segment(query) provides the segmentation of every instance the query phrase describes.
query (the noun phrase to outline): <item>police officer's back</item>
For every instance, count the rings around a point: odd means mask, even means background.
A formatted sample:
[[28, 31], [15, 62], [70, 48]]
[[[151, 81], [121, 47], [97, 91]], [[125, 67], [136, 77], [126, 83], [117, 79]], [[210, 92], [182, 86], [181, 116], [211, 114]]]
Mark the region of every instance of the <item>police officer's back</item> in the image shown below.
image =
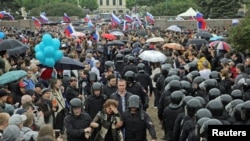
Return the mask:
[[131, 56], [128, 57], [128, 62], [126, 66], [124, 68], [122, 72], [122, 78], [124, 78], [125, 73], [128, 71], [133, 71], [135, 73], [139, 72], [138, 71], [137, 66], [135, 64], [135, 57]]

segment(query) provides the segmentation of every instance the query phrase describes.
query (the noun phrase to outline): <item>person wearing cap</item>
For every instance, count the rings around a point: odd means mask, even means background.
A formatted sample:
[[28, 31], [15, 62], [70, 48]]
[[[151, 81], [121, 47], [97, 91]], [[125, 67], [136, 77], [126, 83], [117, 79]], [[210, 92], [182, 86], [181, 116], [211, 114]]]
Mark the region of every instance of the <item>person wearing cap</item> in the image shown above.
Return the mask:
[[43, 112], [44, 116], [44, 120], [47, 125], [48, 123], [52, 125], [53, 125], [54, 121], [53, 123], [55, 117], [54, 116], [54, 112], [58, 111], [57, 110], [57, 107], [53, 106], [51, 98], [51, 89], [47, 88], [44, 88], [42, 91], [42, 96], [38, 101], [36, 104], [38, 106], [39, 110], [41, 110]]
[[6, 107], [5, 108], [6, 104], [5, 106], [8, 96], [11, 94], [6, 91], [7, 90], [0, 89], [0, 112], [4, 112]]
[[23, 81], [22, 79], [20, 80], [16, 83], [13, 85], [13, 92], [12, 90], [13, 94], [13, 103], [19, 105], [21, 103], [21, 99], [22, 95], [24, 95], [26, 91], [25, 86], [26, 88], [26, 85]]
[[3, 132], [2, 139], [1, 141], [20, 141], [21, 139], [21, 135], [20, 128], [18, 126], [14, 125], [8, 125], [4, 130]]
[[43, 85], [40, 83], [36, 83], [35, 86], [35, 91], [34, 89], [35, 93], [35, 102], [34, 100], [35, 103], [41, 98], [42, 94]]

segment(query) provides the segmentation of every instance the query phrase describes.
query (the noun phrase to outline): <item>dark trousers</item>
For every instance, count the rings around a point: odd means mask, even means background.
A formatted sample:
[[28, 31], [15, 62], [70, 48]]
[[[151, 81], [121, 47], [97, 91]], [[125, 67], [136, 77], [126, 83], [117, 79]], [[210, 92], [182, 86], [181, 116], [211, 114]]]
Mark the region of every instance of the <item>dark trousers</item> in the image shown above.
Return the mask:
[[62, 134], [64, 131], [64, 125], [65, 111], [63, 110], [61, 110], [57, 115], [55, 118], [54, 127], [54, 129], [59, 129], [61, 132]]
[[155, 88], [154, 89], [154, 106], [157, 107], [159, 106], [160, 95], [161, 95], [159, 91]]

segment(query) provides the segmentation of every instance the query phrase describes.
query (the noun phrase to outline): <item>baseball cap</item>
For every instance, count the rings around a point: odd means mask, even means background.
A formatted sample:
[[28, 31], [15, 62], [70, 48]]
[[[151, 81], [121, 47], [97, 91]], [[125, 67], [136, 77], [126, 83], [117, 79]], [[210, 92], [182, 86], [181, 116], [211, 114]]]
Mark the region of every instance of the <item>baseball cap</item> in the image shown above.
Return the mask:
[[25, 87], [27, 85], [25, 83], [20, 81], [18, 84], [19, 87]]
[[14, 114], [10, 117], [9, 121], [9, 125], [18, 125], [24, 122], [27, 118], [25, 115]]
[[7, 90], [0, 89], [0, 97], [7, 96], [11, 94], [6, 91]]

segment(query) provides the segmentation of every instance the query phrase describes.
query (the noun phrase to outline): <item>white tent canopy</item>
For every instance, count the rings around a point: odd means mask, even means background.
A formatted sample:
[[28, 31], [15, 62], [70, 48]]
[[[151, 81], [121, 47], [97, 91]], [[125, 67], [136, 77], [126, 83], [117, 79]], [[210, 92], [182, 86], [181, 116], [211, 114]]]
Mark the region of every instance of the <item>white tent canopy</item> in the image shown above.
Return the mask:
[[178, 17], [185, 17], [196, 16], [197, 13], [191, 6], [187, 11], [178, 15]]

